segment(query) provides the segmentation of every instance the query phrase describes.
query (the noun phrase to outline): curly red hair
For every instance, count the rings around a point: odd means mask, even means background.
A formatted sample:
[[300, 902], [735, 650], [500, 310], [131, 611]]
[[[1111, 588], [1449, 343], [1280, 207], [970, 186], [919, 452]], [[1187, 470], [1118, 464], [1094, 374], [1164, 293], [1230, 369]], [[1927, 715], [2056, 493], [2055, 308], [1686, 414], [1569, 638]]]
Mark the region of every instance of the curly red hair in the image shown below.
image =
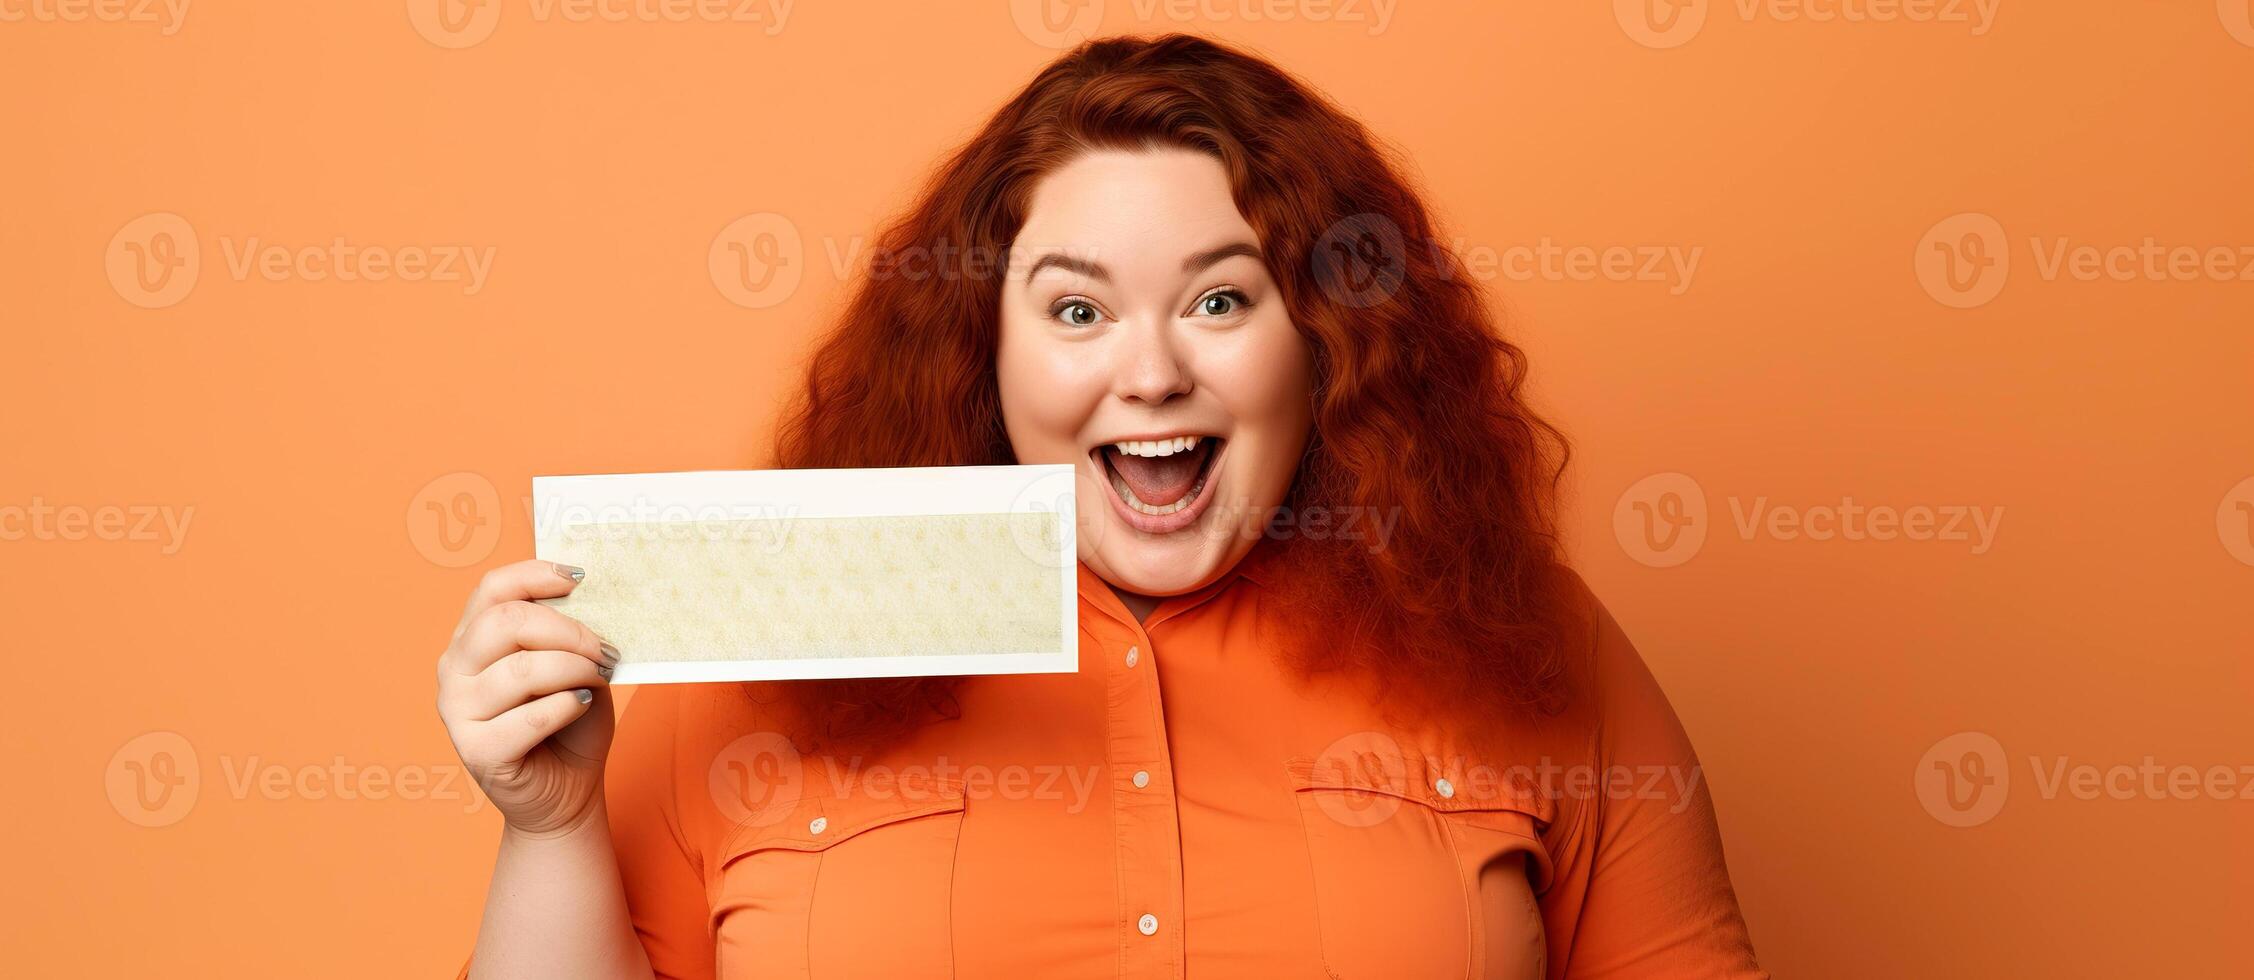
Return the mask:
[[[1008, 253], [1039, 178], [1088, 149], [1176, 147], [1210, 154], [1222, 163], [1294, 323], [1314, 352], [1313, 433], [1285, 506], [1398, 515], [1385, 547], [1297, 536], [1282, 543], [1271, 592], [1287, 623], [1304, 624], [1284, 646], [1302, 670], [1362, 668], [1483, 713], [1554, 706], [1575, 615], [1556, 537], [1555, 502], [1567, 452], [1564, 439], [1523, 400], [1524, 355], [1501, 337], [1477, 287], [1442, 247], [1420, 198], [1361, 124], [1269, 62], [1196, 36], [1093, 40], [1053, 62], [935, 171], [912, 207], [881, 234], [871, 267], [807, 369], [803, 388], [779, 425], [775, 462], [784, 467], [875, 467], [1015, 463], [1003, 425], [996, 373], [1002, 275], [989, 260]], [[797, 682], [787, 696], [819, 719], [810, 736], [867, 737], [906, 730], [949, 704], [958, 677]]]

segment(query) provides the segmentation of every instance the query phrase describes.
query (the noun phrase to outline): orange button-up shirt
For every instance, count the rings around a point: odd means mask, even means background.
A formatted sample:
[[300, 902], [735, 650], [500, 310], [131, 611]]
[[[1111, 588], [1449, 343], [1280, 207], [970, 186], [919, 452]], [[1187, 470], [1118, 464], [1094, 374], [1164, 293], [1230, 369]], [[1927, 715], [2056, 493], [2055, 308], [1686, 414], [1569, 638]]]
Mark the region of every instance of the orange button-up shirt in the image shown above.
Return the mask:
[[1684, 730], [1626, 637], [1599, 605], [1586, 649], [1592, 693], [1561, 714], [1525, 717], [1475, 745], [1445, 726], [1389, 719], [1362, 684], [1307, 679], [1280, 663], [1257, 629], [1263, 615], [1260, 562], [1247, 560], [1211, 587], [1164, 602], [1140, 623], [1102, 580], [1081, 566], [1077, 673], [968, 677], [959, 690], [960, 717], [936, 721], [872, 756], [796, 752], [779, 732], [780, 692], [729, 684], [648, 686], [633, 694], [608, 764], [607, 805], [633, 923], [661, 977], [1270, 978], [1761, 977], [1731, 888], [1706, 787]]

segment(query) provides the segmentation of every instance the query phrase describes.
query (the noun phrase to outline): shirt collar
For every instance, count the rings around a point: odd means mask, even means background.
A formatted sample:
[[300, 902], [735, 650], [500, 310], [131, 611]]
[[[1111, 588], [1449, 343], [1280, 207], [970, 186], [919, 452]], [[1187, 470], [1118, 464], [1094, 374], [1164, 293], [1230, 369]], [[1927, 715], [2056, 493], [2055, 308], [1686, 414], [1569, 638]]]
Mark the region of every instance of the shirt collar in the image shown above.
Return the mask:
[[[1230, 569], [1209, 585], [1193, 592], [1164, 599], [1144, 626], [1153, 625], [1179, 612], [1199, 604], [1231, 587], [1240, 578], [1264, 586], [1272, 580], [1276, 549], [1274, 543], [1264, 539], [1258, 543]], [[1135, 619], [1108, 582], [1082, 562], [1078, 564], [1077, 589], [1081, 599], [1099, 611], [1123, 624], [1134, 624]]]

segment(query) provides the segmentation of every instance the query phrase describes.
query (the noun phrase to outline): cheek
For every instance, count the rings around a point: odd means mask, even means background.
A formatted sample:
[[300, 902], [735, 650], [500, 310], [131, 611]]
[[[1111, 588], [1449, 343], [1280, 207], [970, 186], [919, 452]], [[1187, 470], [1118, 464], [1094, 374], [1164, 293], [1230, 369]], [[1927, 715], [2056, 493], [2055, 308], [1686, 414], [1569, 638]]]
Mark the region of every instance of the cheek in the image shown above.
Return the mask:
[[1312, 380], [1309, 348], [1287, 320], [1272, 324], [1262, 324], [1263, 329], [1228, 351], [1226, 363], [1216, 365], [1217, 389], [1243, 434], [1257, 440], [1257, 461], [1262, 484], [1287, 482], [1296, 468], [1311, 425], [1310, 395]]
[[1069, 345], [1040, 336], [1036, 328], [1014, 326], [1005, 320], [996, 364], [998, 395], [1007, 433], [1019, 463], [1078, 463], [1082, 433], [1105, 392], [1104, 379]]

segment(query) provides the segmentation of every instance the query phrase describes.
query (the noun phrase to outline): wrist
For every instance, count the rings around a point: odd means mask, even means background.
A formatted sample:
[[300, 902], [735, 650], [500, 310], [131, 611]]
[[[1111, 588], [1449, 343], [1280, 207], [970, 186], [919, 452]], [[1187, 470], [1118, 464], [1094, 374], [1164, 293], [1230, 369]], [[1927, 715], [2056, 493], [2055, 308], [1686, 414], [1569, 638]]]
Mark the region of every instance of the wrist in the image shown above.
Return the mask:
[[607, 845], [609, 838], [607, 811], [599, 789], [593, 799], [577, 812], [547, 819], [531, 824], [520, 824], [513, 820], [504, 819], [503, 844], [535, 848], [575, 847], [597, 840]]

